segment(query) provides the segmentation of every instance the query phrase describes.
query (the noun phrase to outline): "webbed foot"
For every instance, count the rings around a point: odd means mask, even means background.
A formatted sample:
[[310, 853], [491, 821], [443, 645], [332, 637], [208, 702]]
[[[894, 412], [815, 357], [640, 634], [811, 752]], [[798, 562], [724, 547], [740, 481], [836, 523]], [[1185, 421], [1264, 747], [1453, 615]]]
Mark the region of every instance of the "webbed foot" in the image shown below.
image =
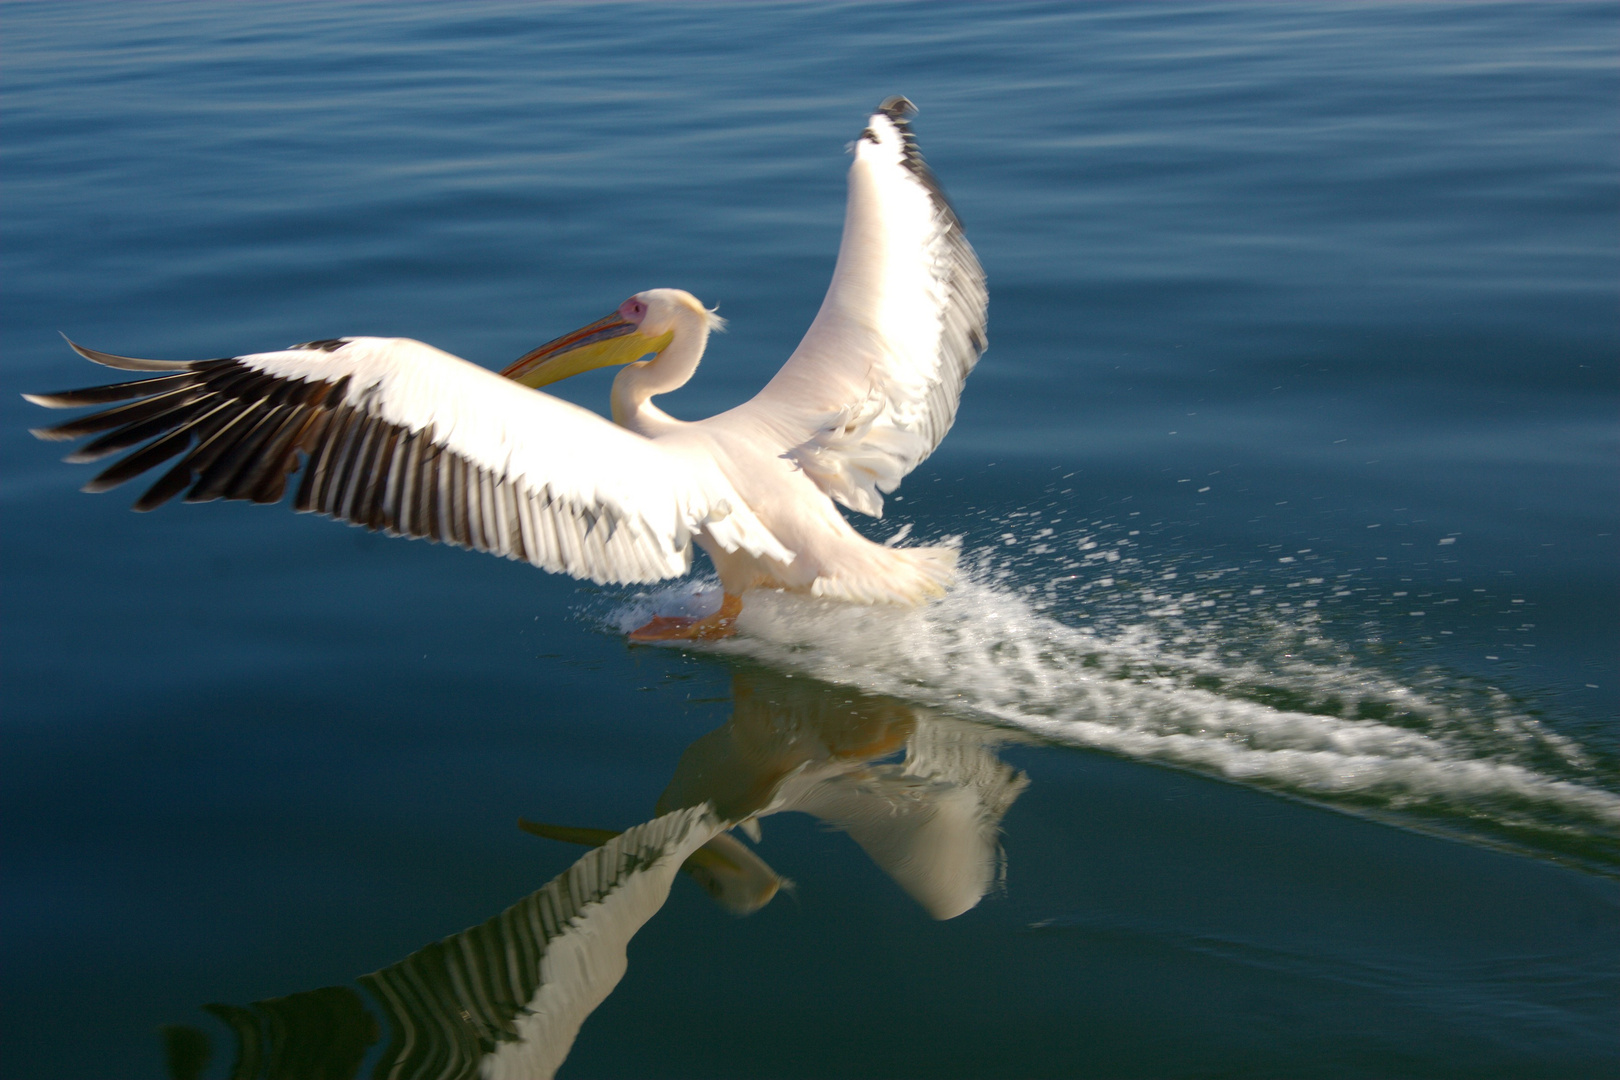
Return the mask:
[[742, 609], [741, 597], [725, 594], [720, 609], [711, 615], [700, 618], [676, 616], [658, 616], [629, 634], [629, 640], [638, 643], [674, 640], [718, 640], [736, 634], [735, 622]]

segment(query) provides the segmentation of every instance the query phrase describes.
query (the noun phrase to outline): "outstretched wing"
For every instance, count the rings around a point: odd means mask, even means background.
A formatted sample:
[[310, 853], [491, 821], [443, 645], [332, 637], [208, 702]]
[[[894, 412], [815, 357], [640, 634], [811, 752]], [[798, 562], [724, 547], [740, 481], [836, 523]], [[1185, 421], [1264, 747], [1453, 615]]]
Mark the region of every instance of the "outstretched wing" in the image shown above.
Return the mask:
[[916, 111], [906, 98], [892, 98], [881, 105], [854, 146], [844, 233], [831, 285], [811, 328], [786, 364], [757, 397], [711, 422], [768, 430], [829, 496], [857, 511], [881, 517], [883, 496], [933, 451], [952, 426], [963, 384], [986, 347], [987, 295], [984, 274], [954, 212], [917, 149], [906, 119]]
[[408, 339], [352, 338], [312, 342], [286, 350], [196, 362], [136, 360], [73, 346], [85, 358], [114, 368], [164, 373], [149, 379], [26, 398], [48, 408], [128, 402], [34, 434], [51, 441], [104, 432], [66, 460], [92, 461], [144, 444], [86, 484], [85, 491], [105, 491], [177, 456], [176, 462], [134, 505], [147, 511], [183, 492], [188, 503], [223, 498], [277, 503], [304, 456], [304, 473], [293, 504], [298, 511], [319, 513], [391, 534], [426, 538], [501, 555], [599, 582], [647, 582], [678, 575], [689, 566], [691, 534], [701, 528], [725, 548], [793, 560], [749, 509], [710, 460], [679, 454], [564, 401], [520, 385], [452, 355]]

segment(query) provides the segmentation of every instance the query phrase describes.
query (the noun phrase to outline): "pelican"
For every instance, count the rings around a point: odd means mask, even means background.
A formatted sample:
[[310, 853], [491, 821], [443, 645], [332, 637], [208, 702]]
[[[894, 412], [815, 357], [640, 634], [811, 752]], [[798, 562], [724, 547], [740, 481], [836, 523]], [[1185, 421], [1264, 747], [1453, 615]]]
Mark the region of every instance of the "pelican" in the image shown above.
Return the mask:
[[[131, 382], [24, 397], [52, 408], [128, 402], [33, 434], [52, 441], [103, 433], [65, 460], [83, 463], [141, 446], [85, 484], [85, 491], [105, 491], [179, 455], [133, 508], [148, 511], [183, 492], [188, 503], [224, 498], [275, 504], [302, 467], [293, 507], [372, 529], [485, 551], [600, 583], [648, 583], [689, 570], [694, 543], [710, 555], [724, 590], [720, 609], [704, 619], [657, 617], [631, 634], [631, 640], [708, 639], [730, 635], [749, 589], [781, 589], [856, 604], [916, 605], [942, 593], [953, 579], [954, 548], [884, 546], [861, 537], [834, 504], [881, 518], [885, 495], [934, 450], [952, 425], [963, 384], [987, 345], [985, 276], [948, 200], [921, 156], [909, 126], [916, 107], [899, 96], [879, 105], [852, 146], [845, 225], [830, 288], [809, 330], [785, 364], [753, 400], [702, 421], [677, 421], [653, 402], [691, 380], [720, 319], [688, 292], [667, 287], [638, 292], [606, 317], [529, 352], [498, 374], [414, 340], [368, 336], [313, 341], [282, 350], [200, 361], [141, 360], [68, 344], [84, 358], [113, 368], [161, 374]], [[621, 364], [611, 392], [612, 423], [538, 389], [583, 371]]]

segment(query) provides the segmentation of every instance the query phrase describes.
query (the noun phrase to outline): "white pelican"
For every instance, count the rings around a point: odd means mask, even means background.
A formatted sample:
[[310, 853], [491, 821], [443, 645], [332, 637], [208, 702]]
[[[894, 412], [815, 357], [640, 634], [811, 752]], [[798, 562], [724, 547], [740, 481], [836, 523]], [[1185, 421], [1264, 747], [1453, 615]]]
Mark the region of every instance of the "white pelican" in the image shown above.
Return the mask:
[[[907, 121], [916, 109], [898, 96], [881, 104], [854, 144], [844, 231], [830, 289], [804, 339], [773, 379], [749, 402], [701, 422], [676, 421], [651, 401], [690, 380], [720, 319], [684, 290], [655, 288], [630, 297], [611, 315], [530, 352], [498, 374], [414, 340], [360, 337], [310, 342], [280, 351], [190, 362], [139, 360], [73, 346], [83, 357], [114, 368], [165, 374], [124, 384], [25, 397], [41, 406], [60, 407], [132, 401], [34, 434], [50, 440], [106, 432], [66, 460], [89, 461], [147, 443], [84, 485], [86, 491], [105, 491], [179, 454], [180, 458], [133, 507], [148, 511], [183, 491], [188, 502], [226, 498], [276, 503], [305, 455], [294, 507], [396, 535], [424, 537], [502, 555], [601, 583], [652, 582], [686, 572], [693, 540], [711, 556], [724, 588], [721, 610], [704, 619], [653, 618], [632, 640], [727, 636], [750, 588], [784, 589], [855, 603], [916, 604], [941, 593], [953, 578], [954, 549], [885, 547], [862, 538], [833, 504], [881, 517], [884, 495], [935, 448], [953, 423], [962, 386], [985, 347], [987, 297], [983, 273], [947, 200], [918, 152]], [[535, 389], [584, 370], [627, 364], [612, 386], [613, 423]]]

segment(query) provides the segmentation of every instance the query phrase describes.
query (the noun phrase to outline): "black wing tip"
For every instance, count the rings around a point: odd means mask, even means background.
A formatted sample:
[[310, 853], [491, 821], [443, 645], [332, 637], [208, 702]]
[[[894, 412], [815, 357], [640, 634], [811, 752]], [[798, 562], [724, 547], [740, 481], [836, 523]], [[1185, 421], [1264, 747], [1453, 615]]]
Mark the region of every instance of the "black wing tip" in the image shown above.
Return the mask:
[[65, 441], [79, 436], [73, 434], [61, 432], [55, 428], [31, 428], [28, 432], [37, 439], [44, 441]]
[[[902, 141], [901, 164], [928, 192], [938, 212], [947, 220], [960, 228], [960, 221], [951, 202], [937, 178], [927, 164], [918, 147], [916, 137], [908, 122], [918, 114], [918, 107], [905, 96], [896, 95], [885, 99], [877, 108], [876, 113], [884, 116], [894, 125]], [[874, 142], [879, 141], [869, 128], [862, 135]]]
[[142, 371], [167, 371], [172, 372], [196, 370], [200, 365], [209, 362], [183, 361], [165, 361], [128, 357], [107, 353], [82, 346], [70, 339], [65, 334], [61, 334], [65, 342], [80, 356], [95, 363], [121, 370]]
[[897, 124], [904, 124], [915, 117], [919, 111], [916, 105], [907, 98], [901, 95], [896, 95], [887, 98], [877, 106], [877, 112], [881, 113]]

